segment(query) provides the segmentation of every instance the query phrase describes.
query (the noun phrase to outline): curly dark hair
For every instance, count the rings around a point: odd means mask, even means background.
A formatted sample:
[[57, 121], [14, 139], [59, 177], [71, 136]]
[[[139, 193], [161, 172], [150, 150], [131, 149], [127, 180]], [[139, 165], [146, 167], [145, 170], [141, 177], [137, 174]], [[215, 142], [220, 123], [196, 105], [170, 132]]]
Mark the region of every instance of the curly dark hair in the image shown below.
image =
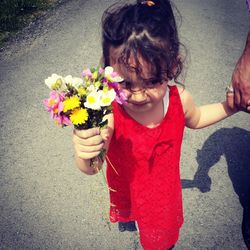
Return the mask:
[[104, 13], [102, 19], [102, 38], [103, 58], [104, 66], [110, 65], [110, 48], [115, 48], [122, 46], [123, 50], [119, 59], [119, 63], [122, 63], [129, 69], [128, 61], [131, 55], [136, 59], [136, 73], [141, 76], [142, 68], [138, 60], [138, 54], [152, 67], [151, 72], [153, 76], [161, 81], [163, 80], [176, 80], [183, 68], [183, 63], [179, 55], [180, 45], [176, 23], [171, 4], [169, 0], [154, 0], [152, 7], [146, 3], [149, 1], [138, 1], [134, 4], [129, 4], [121, 5], [117, 4], [110, 6]]

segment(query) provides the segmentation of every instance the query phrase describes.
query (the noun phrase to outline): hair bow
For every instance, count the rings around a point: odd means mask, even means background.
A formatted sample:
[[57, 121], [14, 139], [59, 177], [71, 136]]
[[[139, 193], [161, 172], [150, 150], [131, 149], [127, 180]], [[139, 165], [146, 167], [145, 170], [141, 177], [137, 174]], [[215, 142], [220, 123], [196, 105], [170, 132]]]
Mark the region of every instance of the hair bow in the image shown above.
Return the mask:
[[148, 1], [150, 0], [146, 1], [143, 1], [140, 3], [146, 5], [150, 7], [155, 5], [156, 4], [152, 1]]

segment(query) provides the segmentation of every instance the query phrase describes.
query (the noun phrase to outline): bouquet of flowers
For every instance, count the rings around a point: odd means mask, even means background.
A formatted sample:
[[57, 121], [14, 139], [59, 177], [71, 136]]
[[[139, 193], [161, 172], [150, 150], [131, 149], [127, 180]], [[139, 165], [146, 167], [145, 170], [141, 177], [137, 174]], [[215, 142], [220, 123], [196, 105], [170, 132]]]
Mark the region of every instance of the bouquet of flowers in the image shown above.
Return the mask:
[[[82, 78], [73, 77], [69, 75], [65, 77], [55, 74], [53, 74], [45, 80], [45, 83], [51, 90], [48, 98], [43, 102], [47, 111], [51, 114], [51, 118], [59, 125], [63, 127], [73, 124], [76, 129], [87, 129], [95, 127], [103, 128], [106, 126], [108, 121], [103, 119], [104, 116], [112, 112], [112, 103], [115, 99], [118, 103], [122, 104], [126, 101], [126, 97], [119, 87], [119, 82], [124, 80], [114, 71], [112, 67], [109, 66], [104, 69], [100, 67], [87, 69], [82, 72]], [[104, 151], [98, 157], [103, 161]]]

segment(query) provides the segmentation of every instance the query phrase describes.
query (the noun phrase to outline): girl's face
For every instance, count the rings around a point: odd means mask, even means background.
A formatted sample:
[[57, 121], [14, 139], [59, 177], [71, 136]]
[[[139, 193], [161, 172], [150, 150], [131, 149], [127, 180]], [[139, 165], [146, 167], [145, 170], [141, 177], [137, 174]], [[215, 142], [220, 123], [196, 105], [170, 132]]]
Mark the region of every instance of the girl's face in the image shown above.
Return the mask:
[[[141, 73], [141, 78], [134, 70], [130, 70], [123, 65], [117, 62], [121, 52], [121, 47], [117, 48], [110, 48], [110, 64], [114, 69], [124, 80], [120, 85], [123, 89], [127, 97], [127, 102], [124, 107], [127, 110], [133, 113], [144, 113], [148, 111], [152, 111], [155, 107], [161, 103], [166, 93], [167, 89], [167, 81], [163, 82], [157, 82], [157, 79], [153, 79], [150, 70], [150, 65], [142, 59], [143, 58], [138, 57], [139, 62], [143, 70]], [[136, 64], [135, 58], [131, 56], [129, 59], [129, 65], [132, 69], [135, 68]], [[146, 81], [142, 79], [151, 79]]]

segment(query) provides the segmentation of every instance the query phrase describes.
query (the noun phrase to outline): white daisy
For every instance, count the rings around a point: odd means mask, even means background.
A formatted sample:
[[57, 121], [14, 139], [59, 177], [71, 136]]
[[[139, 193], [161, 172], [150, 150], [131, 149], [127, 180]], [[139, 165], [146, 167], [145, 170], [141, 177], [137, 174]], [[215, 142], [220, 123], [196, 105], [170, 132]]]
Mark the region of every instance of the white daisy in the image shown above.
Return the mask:
[[84, 104], [85, 107], [88, 108], [95, 110], [99, 110], [101, 107], [100, 97], [100, 93], [96, 91], [93, 91], [89, 93], [86, 98], [86, 102]]
[[60, 91], [66, 90], [66, 87], [65, 82], [62, 76], [56, 74], [52, 74], [51, 76], [46, 79], [45, 78], [45, 83], [51, 90], [55, 90]]
[[100, 102], [102, 107], [111, 105], [111, 104], [114, 100], [116, 96], [116, 94], [114, 90], [115, 89], [111, 89], [107, 91], [99, 91], [100, 93]]
[[109, 66], [107, 66], [104, 70], [104, 75], [109, 81], [114, 82], [119, 82], [123, 81], [123, 77], [122, 79], [118, 74], [119, 73], [114, 72], [114, 71], [113, 67]]
[[76, 77], [72, 77], [72, 75], [66, 75], [68, 76], [64, 77], [65, 82], [69, 84], [75, 88], [77, 89], [81, 86], [83, 85], [83, 79]]

